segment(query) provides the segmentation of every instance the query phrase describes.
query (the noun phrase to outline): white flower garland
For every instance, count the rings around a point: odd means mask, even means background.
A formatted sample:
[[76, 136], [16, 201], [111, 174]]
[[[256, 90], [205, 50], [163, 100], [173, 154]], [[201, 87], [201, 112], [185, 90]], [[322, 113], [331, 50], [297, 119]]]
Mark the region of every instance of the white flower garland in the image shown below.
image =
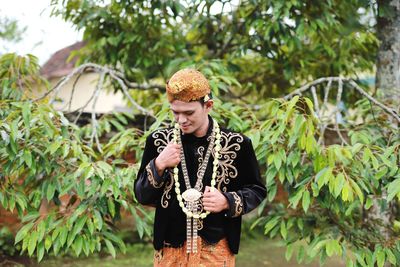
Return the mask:
[[[211, 182], [211, 190], [215, 190], [217, 172], [218, 164], [219, 152], [221, 149], [221, 138], [220, 129], [218, 124], [214, 119], [213, 121], [214, 126], [212, 134], [215, 134], [214, 160], [213, 163], [213, 170]], [[179, 204], [185, 214], [189, 218], [193, 217], [195, 219], [205, 219], [210, 212], [206, 211], [198, 214], [190, 211], [186, 208], [182, 198], [179, 181], [179, 177], [178, 175], [179, 171], [177, 166], [175, 166], [173, 172], [174, 172], [175, 190]], [[178, 135], [180, 135], [180, 128], [178, 123], [175, 123], [173, 142], [177, 143], [178, 139]]]

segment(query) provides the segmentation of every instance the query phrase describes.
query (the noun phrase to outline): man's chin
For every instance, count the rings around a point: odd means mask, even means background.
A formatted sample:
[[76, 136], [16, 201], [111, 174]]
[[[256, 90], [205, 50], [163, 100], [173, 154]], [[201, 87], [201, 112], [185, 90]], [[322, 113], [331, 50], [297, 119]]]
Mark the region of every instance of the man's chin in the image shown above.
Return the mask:
[[181, 127], [182, 132], [185, 134], [191, 134], [193, 131], [191, 127], [189, 126], [187, 127]]

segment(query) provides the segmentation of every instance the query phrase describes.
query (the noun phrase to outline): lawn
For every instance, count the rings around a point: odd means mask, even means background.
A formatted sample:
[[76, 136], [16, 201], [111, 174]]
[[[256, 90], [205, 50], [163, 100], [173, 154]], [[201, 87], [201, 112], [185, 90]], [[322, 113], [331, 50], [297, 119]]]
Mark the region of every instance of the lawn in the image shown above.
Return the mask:
[[[4, 266], [35, 266], [58, 267], [109, 267], [113, 266], [124, 267], [143, 267], [152, 266], [152, 260], [153, 250], [151, 244], [147, 243], [137, 243], [127, 247], [127, 254], [120, 254], [114, 259], [107, 254], [99, 254], [88, 257], [73, 258], [69, 257], [49, 258], [38, 264], [32, 259], [26, 259], [23, 262], [17, 259], [13, 260], [3, 261]], [[252, 237], [247, 236], [242, 239], [240, 252], [237, 257], [236, 266], [240, 267], [269, 266], [273, 267], [290, 266], [296, 267], [307, 266], [319, 266], [319, 262], [314, 262], [307, 264], [297, 264], [295, 260], [288, 262], [285, 259], [285, 249], [282, 245], [282, 242], [278, 240], [271, 240], [261, 236]], [[338, 267], [345, 265], [339, 258], [332, 258], [323, 266], [332, 267]]]

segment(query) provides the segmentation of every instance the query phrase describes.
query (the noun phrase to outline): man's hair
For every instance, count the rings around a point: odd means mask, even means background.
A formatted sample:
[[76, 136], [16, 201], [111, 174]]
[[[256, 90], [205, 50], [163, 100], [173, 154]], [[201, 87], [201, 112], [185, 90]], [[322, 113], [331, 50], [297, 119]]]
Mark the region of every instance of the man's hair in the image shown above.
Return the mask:
[[205, 103], [210, 100], [213, 99], [211, 91], [208, 95], [208, 99], [209, 100], [205, 101], [204, 97], [197, 100], [193, 100], [195, 101], [199, 101], [202, 106], [204, 106]]

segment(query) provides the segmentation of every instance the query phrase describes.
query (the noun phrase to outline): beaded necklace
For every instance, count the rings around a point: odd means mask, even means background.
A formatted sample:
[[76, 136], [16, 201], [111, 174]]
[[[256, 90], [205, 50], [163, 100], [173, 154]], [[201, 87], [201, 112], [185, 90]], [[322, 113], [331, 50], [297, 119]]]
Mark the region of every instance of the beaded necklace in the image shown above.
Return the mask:
[[201, 204], [200, 200], [202, 196], [201, 189], [201, 185], [213, 147], [214, 149], [214, 153], [213, 170], [211, 182], [211, 190], [215, 189], [218, 164], [219, 152], [221, 149], [221, 137], [219, 125], [214, 119], [213, 122], [213, 127], [211, 135], [211, 139], [205, 156], [197, 176], [197, 180], [194, 188], [191, 187], [189, 178], [182, 144], [180, 134], [180, 128], [178, 123], [175, 123], [173, 141], [181, 146], [180, 154], [182, 170], [186, 187], [186, 191], [181, 194], [178, 174], [179, 170], [177, 166], [174, 167], [173, 173], [175, 184], [175, 190], [179, 204], [187, 218], [187, 253], [197, 253], [197, 220], [201, 220], [207, 217], [210, 211], [200, 212], [201, 208]]

